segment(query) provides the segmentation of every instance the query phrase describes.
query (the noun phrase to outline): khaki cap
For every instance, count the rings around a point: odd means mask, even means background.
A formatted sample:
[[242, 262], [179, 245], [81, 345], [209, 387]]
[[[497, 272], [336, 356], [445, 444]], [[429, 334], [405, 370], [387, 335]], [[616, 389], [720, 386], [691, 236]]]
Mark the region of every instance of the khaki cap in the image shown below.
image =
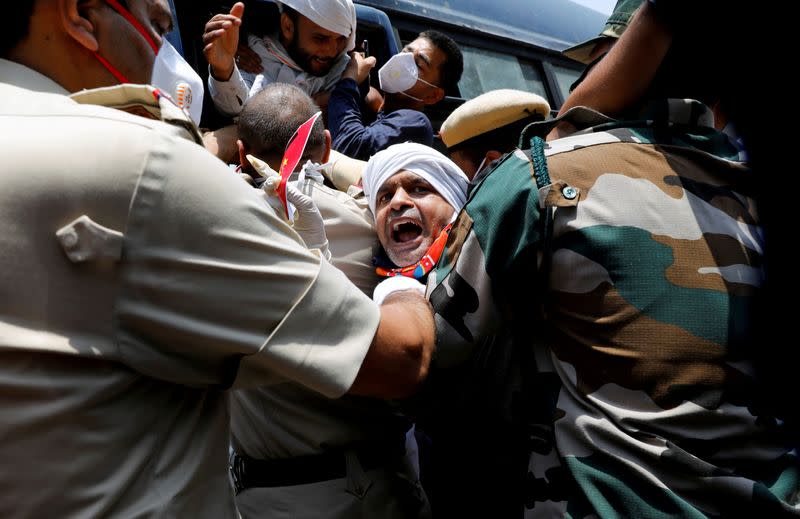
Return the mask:
[[515, 122], [537, 115], [544, 119], [549, 115], [550, 107], [547, 101], [540, 96], [529, 92], [509, 89], [500, 89], [487, 92], [477, 97], [467, 101], [452, 112], [443, 123], [440, 129], [440, 137], [447, 148], [451, 148], [465, 141], [503, 127]]
[[626, 30], [631, 18], [642, 2], [644, 0], [618, 0], [603, 29], [598, 36], [566, 49], [562, 53], [567, 57], [588, 65], [591, 61], [591, 55], [595, 45], [606, 39], [618, 39]]

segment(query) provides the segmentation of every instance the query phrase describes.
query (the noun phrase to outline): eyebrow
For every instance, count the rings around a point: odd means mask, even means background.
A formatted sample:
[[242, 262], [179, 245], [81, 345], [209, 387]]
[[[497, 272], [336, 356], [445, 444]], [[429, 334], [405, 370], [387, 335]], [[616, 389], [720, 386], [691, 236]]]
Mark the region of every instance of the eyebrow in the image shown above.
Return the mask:
[[[423, 53], [420, 50], [415, 56], [415, 58], [419, 58], [422, 61], [429, 67], [431, 66], [431, 62], [428, 56], [427, 56]], [[404, 53], [405, 52], [413, 52], [413, 48], [412, 48], [407, 45], [407, 46], [403, 48]]]
[[[414, 176], [416, 177], [408, 180], [408, 186], [413, 187], [422, 186], [428, 188], [433, 191], [438, 192], [430, 183], [423, 178], [418, 176]], [[387, 187], [385, 183], [376, 193], [376, 198], [380, 199], [381, 196], [391, 189]]]
[[417, 176], [414, 177], [416, 178], [411, 178], [409, 182], [411, 186], [417, 186], [421, 185], [433, 189], [433, 187], [428, 181], [421, 177]]

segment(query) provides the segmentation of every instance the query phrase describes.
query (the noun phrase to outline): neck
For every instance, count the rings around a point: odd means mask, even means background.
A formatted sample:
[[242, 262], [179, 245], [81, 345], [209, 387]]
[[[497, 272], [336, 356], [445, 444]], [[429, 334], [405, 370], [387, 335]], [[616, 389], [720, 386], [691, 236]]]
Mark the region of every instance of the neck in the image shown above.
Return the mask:
[[425, 107], [425, 104], [398, 93], [393, 93], [389, 94], [385, 94], [383, 104], [380, 109], [387, 114], [400, 109], [408, 109], [420, 111], [424, 111]]
[[6, 59], [16, 62], [40, 73], [62, 86], [67, 91], [72, 92], [117, 84], [115, 78], [103, 68], [99, 64], [91, 53], [83, 47], [75, 43], [73, 39], [65, 37], [63, 33], [56, 31], [50, 31], [43, 33], [40, 28], [41, 22], [37, 23], [32, 18], [29, 36], [19, 45], [9, 52]]

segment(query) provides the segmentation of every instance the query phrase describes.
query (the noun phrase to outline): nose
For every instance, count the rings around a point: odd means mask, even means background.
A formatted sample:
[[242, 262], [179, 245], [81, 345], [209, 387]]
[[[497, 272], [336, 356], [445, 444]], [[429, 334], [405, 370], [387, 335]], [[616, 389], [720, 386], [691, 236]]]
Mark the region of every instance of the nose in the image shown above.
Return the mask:
[[397, 211], [402, 209], [406, 207], [413, 207], [413, 202], [411, 198], [407, 192], [402, 187], [398, 187], [398, 189], [394, 193], [390, 201], [389, 205], [392, 210]]
[[337, 43], [337, 39], [333, 38], [328, 38], [319, 46], [320, 52], [320, 57], [332, 59], [339, 55], [339, 49]]

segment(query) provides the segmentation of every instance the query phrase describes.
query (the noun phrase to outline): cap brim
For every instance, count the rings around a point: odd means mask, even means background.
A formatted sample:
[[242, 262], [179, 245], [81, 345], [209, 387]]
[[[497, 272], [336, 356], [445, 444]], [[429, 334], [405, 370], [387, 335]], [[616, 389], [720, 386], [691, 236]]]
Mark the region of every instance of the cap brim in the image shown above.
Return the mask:
[[596, 45], [608, 37], [604, 35], [600, 35], [596, 37], [562, 51], [563, 55], [586, 65], [591, 62], [591, 55]]

